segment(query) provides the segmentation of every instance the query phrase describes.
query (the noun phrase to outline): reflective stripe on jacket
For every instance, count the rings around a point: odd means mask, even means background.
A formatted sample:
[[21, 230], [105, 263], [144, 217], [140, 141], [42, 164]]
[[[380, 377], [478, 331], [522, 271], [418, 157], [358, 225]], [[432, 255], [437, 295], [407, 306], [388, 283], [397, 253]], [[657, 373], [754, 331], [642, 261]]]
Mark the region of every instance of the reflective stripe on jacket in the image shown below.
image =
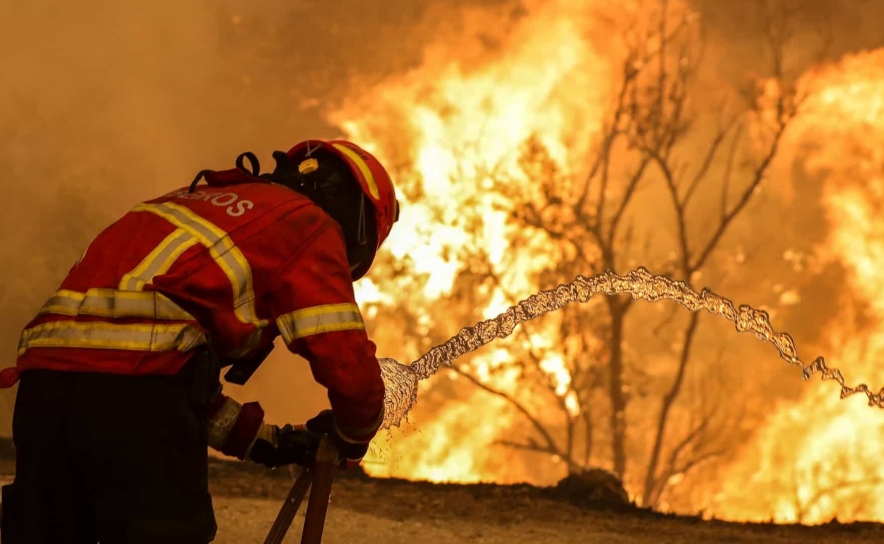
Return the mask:
[[342, 434], [359, 442], [374, 435], [383, 403], [384, 391], [373, 343], [369, 340], [355, 298], [342, 234], [337, 224], [305, 196], [286, 188], [256, 179], [237, 169], [208, 174], [207, 183], [191, 194], [184, 188], [141, 204], [99, 234], [54, 293], [25, 328], [19, 343], [17, 368], [0, 371], [0, 388], [14, 385], [20, 371], [37, 368], [139, 375], [177, 373], [196, 348], [207, 343], [224, 359], [245, 358], [271, 349], [274, 338], [281, 334], [290, 350], [308, 359], [316, 380], [327, 388]]

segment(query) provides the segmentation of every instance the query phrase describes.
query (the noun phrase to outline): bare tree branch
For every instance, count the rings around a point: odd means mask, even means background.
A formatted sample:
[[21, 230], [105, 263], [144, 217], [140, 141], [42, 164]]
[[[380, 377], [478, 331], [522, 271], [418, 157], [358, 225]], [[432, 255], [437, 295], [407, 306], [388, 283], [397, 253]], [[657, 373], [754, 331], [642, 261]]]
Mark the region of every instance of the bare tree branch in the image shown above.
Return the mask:
[[[674, 211], [676, 247], [675, 260], [666, 263], [667, 273], [678, 273], [688, 280], [706, 266], [727, 232], [765, 179], [782, 137], [802, 101], [787, 81], [783, 52], [773, 51], [788, 41], [788, 33], [779, 28], [768, 30], [775, 78], [781, 85], [779, 95], [756, 94], [753, 106], [765, 124], [766, 145], [756, 167], [745, 172], [746, 178], [735, 192], [732, 181], [745, 126], [742, 115], [722, 114], [706, 145], [694, 153], [687, 138], [703, 120], [693, 113], [693, 77], [703, 50], [702, 35], [686, 31], [692, 23], [687, 16], [678, 21], [667, 0], [659, 0], [660, 14], [631, 47], [622, 67], [621, 79], [585, 179], [556, 186], [559, 174], [549, 163], [541, 144], [529, 148], [524, 158], [542, 174], [549, 173], [540, 197], [513, 211], [513, 217], [520, 225], [541, 233], [574, 259], [565, 270], [543, 270], [544, 277], [556, 278], [582, 267], [595, 271], [616, 267], [637, 250], [631, 244], [644, 234], [633, 230], [634, 205], [649, 176], [659, 174]], [[561, 340], [581, 335], [579, 344], [564, 343], [562, 348], [571, 378], [565, 396], [545, 364], [547, 355], [531, 341], [533, 328], [522, 326], [512, 338], [523, 347], [511, 363], [534, 382], [533, 393], [553, 396], [562, 416], [551, 410], [538, 411], [519, 393], [518, 397], [480, 379], [466, 366], [452, 370], [486, 392], [503, 399], [525, 417], [535, 430], [527, 441], [503, 439], [495, 443], [520, 450], [555, 455], [564, 460], [570, 470], [594, 461], [595, 416], [609, 418], [613, 471], [623, 478], [632, 459], [626, 417], [633, 380], [642, 381], [641, 372], [630, 373], [629, 337], [632, 328], [626, 318], [634, 300], [624, 297], [607, 297], [606, 328], [597, 332], [608, 337], [600, 363], [595, 364], [587, 340], [591, 337], [577, 320], [581, 313], [567, 311], [557, 334]], [[661, 398], [653, 423], [656, 434], [644, 443], [650, 447], [642, 492], [645, 505], [652, 506], [668, 489], [673, 475], [686, 473], [704, 462], [724, 454], [720, 429], [709, 429], [715, 413], [703, 404], [696, 412], [706, 414], [686, 431], [674, 431], [697, 342], [700, 314], [692, 313], [688, 319], [677, 321], [681, 336], [671, 381]], [[707, 231], [688, 213], [701, 195], [708, 195], [707, 183], [721, 183], [721, 214]], [[491, 265], [488, 274], [497, 291], [515, 303], [515, 295]], [[600, 390], [610, 404], [610, 413], [605, 413], [605, 406], [592, 414]], [[652, 332], [656, 335], [675, 319], [676, 306]], [[575, 395], [580, 411], [569, 410], [568, 394]], [[724, 165], [723, 179], [709, 174]], [[727, 413], [723, 425], [733, 428]]]
[[692, 430], [687, 433], [671, 450], [668, 462], [669, 468], [674, 468], [683, 451], [690, 445], [692, 445], [695, 441], [708, 427], [717, 412], [713, 409], [703, 417], [698, 424], [694, 426]]
[[668, 312], [664, 315], [660, 322], [652, 330], [652, 334], [654, 337], [658, 337], [663, 328], [671, 323], [679, 312], [680, 312], [681, 308], [678, 304], [672, 304]]
[[728, 193], [730, 189], [730, 183], [738, 146], [741, 141], [743, 131], [745, 125], [741, 123], [738, 127], [735, 135], [732, 141], [722, 181], [721, 200], [721, 211], [720, 213], [722, 218], [727, 214], [727, 207]]
[[704, 179], [718, 154], [720, 146], [737, 122], [738, 118], [735, 116], [726, 126], [719, 131], [713, 139], [704, 157], [701, 167], [696, 173], [693, 179], [682, 198], [682, 203], [687, 207], [696, 189]]
[[619, 205], [612, 218], [608, 233], [607, 242], [608, 246], [613, 245], [615, 235], [621, 219], [632, 198], [636, 189], [642, 178], [646, 168], [650, 161], [646, 158], [641, 160], [638, 168], [628, 181], [625, 193]]
[[[589, 465], [593, 453], [594, 427], [592, 417], [592, 413], [589, 408], [585, 408], [581, 414], [584, 424], [584, 458], [583, 465], [585, 466]], [[588, 406], [587, 402], [584, 406]]]
[[692, 270], [696, 270], [702, 267], [713, 251], [732, 222], [747, 205], [763, 180], [772, 161], [778, 151], [782, 136], [788, 126], [781, 123], [778, 128], [770, 148], [755, 171], [752, 181], [739, 198], [737, 204], [726, 213], [695, 261], [689, 265]]
[[532, 203], [530, 203], [524, 207], [526, 212], [522, 218], [525, 225], [545, 232], [553, 240], [566, 243], [573, 248], [579, 260], [586, 266], [595, 269], [595, 262], [589, 258], [584, 249], [583, 245], [563, 231], [558, 231], [553, 229], [546, 223], [543, 220]]
[[465, 378], [479, 388], [493, 395], [505, 400], [524, 416], [531, 423], [534, 428], [543, 438], [549, 450], [564, 459], [566, 458], [558, 447], [553, 437], [539, 419], [532, 415], [526, 406], [510, 395], [494, 388], [482, 382], [473, 376], [457, 367], [449, 367], [452, 371]]
[[[652, 498], [657, 476], [657, 467], [662, 450], [670, 412], [680, 392], [689, 360], [694, 337], [699, 321], [699, 312], [691, 314], [682, 345], [678, 368], [674, 382], [661, 401], [661, 406], [657, 422], [657, 428], [649, 462], [646, 471], [643, 504], [648, 504]], [[676, 457], [679, 451], [674, 451]]]
[[868, 487], [872, 489], [884, 483], [884, 478], [876, 477], [859, 480], [844, 480], [836, 482], [830, 485], [817, 488], [812, 496], [805, 501], [801, 501], [798, 497], [797, 492], [797, 484], [795, 493], [796, 509], [799, 523], [803, 522], [809, 510], [816, 506], [822, 499], [842, 491], [855, 490], [853, 489]]
[[673, 471], [673, 474], [687, 474], [689, 471], [703, 463], [712, 459], [723, 456], [727, 453], [727, 449], [719, 449], [692, 456], [690, 459], [681, 464], [678, 468]]

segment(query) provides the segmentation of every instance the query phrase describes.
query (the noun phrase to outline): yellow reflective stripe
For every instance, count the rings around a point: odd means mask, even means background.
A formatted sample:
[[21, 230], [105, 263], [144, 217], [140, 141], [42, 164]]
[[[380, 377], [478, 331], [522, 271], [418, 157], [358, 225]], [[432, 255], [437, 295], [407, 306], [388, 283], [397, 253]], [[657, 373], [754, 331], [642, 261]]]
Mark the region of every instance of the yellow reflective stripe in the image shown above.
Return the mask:
[[140, 318], [174, 320], [195, 320], [192, 316], [162, 294], [157, 292], [127, 291], [93, 288], [84, 293], [70, 290], [58, 290], [39, 310], [38, 315], [55, 314], [70, 316], [86, 315], [113, 318]]
[[331, 145], [344, 154], [357, 165], [367, 182], [371, 194], [376, 201], [380, 198], [379, 191], [373, 175], [367, 163], [355, 152], [346, 146], [339, 144], [333, 144]]
[[234, 297], [234, 311], [237, 317], [242, 323], [255, 325], [259, 330], [267, 325], [267, 320], [259, 320], [256, 313], [252, 274], [248, 263], [241, 251], [233, 242], [227, 233], [212, 223], [199, 216], [184, 206], [169, 202], [160, 204], [140, 204], [132, 210], [152, 213], [161, 217], [198, 240], [207, 249], [226, 275], [232, 286]]
[[188, 249], [200, 242], [184, 229], [178, 228], [157, 245], [136, 268], [123, 276], [119, 285], [119, 290], [138, 291], [143, 289], [144, 285], [151, 282], [153, 278], [168, 271], [177, 259]]
[[206, 342], [205, 337], [199, 329], [189, 324], [165, 324], [161, 325], [125, 324], [115, 324], [100, 322], [84, 322], [62, 321], [42, 324], [23, 331], [18, 348], [19, 357], [30, 348], [53, 347], [107, 349], [147, 351], [187, 351]]
[[357, 305], [353, 303], [344, 303], [319, 306], [295, 311], [277, 318], [276, 322], [284, 341], [289, 344], [296, 339], [327, 332], [347, 330], [365, 330], [364, 322]]

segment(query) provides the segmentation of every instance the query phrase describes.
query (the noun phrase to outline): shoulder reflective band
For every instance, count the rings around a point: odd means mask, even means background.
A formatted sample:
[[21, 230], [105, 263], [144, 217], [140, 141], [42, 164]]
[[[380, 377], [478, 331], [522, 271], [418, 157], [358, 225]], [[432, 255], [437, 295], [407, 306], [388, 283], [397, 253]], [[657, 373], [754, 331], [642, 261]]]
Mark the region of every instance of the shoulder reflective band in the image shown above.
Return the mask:
[[129, 291], [141, 291], [146, 283], [150, 283], [154, 277], [166, 273], [180, 256], [188, 249], [199, 243], [196, 238], [180, 227], [173, 232], [157, 245], [137, 267], [130, 272], [124, 275], [119, 284], [119, 289]]
[[66, 321], [41, 324], [23, 331], [18, 348], [19, 357], [31, 348], [54, 347], [134, 350], [141, 351], [187, 351], [206, 342], [205, 337], [199, 329], [189, 324], [157, 324], [153, 325], [133, 324], [113, 324], [101, 322], [90, 322], [86, 323]]
[[240, 322], [256, 326], [256, 333], [251, 336], [250, 343], [256, 342], [259, 338], [260, 330], [266, 326], [268, 322], [257, 317], [252, 275], [249, 264], [241, 251], [230, 238], [228, 234], [214, 224], [199, 216], [186, 207], [170, 202], [158, 204], [139, 204], [132, 211], [153, 213], [163, 218], [196, 239], [207, 248], [210, 254], [226, 275], [232, 287], [234, 296], [233, 305], [234, 311]]
[[139, 318], [192, 321], [196, 320], [172, 301], [159, 292], [129, 291], [121, 291], [110, 289], [90, 289], [84, 293], [70, 290], [58, 290], [43, 306], [37, 314], [58, 314], [72, 317], [80, 315], [115, 318]]
[[312, 307], [292, 312], [279, 317], [276, 322], [285, 343], [289, 344], [296, 339], [327, 332], [347, 330], [364, 330], [364, 322], [357, 305], [353, 303], [344, 303]]
[[365, 179], [372, 197], [376, 200], [380, 199], [378, 187], [373, 175], [367, 163], [355, 152], [346, 146], [339, 144], [332, 144], [333, 147], [348, 157], [358, 168]]

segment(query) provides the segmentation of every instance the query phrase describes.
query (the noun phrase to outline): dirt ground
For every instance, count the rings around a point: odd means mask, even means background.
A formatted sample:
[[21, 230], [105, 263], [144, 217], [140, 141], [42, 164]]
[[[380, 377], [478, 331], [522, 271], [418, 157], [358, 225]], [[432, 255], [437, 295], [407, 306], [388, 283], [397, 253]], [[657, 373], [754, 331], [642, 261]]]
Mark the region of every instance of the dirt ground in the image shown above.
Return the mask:
[[[763, 543], [782, 544], [875, 542], [884, 540], [884, 524], [829, 524], [816, 527], [728, 523], [656, 514], [631, 507], [609, 508], [580, 508], [555, 495], [551, 490], [523, 485], [517, 486], [436, 484], [370, 478], [349, 470], [335, 481], [323, 542], [327, 544], [408, 544], [437, 543], [528, 544], [547, 543], [576, 544], [640, 544]], [[259, 544], [263, 542], [294, 479], [295, 472], [287, 470], [267, 471], [257, 466], [213, 460], [210, 466], [211, 482], [218, 528], [216, 544]], [[13, 479], [13, 462], [0, 459], [0, 485]], [[284, 542], [299, 543], [303, 506]]]
[[[556, 498], [550, 491], [525, 485], [517, 486], [435, 484], [369, 478], [354, 473], [342, 475], [335, 483], [323, 542], [328, 544], [359, 543], [410, 544], [446, 542], [472, 542], [489, 544], [586, 543], [624, 544], [691, 543], [840, 543], [881, 541], [884, 537], [884, 524], [830, 524], [814, 527], [712, 522], [690, 517], [665, 516], [630, 507], [616, 509], [580, 508]], [[212, 485], [219, 531], [216, 542], [224, 544], [262, 543], [293, 480], [293, 474], [286, 470], [264, 473], [235, 464], [216, 462], [212, 466]], [[297, 517], [285, 542], [298, 543], [303, 515]]]
[[[361, 543], [370, 544], [398, 544], [471, 542], [490, 544], [526, 544], [549, 543], [575, 544], [728, 543], [828, 543], [880, 541], [884, 534], [881, 529], [831, 528], [782, 528], [642, 519], [635, 516], [592, 513], [574, 516], [561, 512], [551, 518], [549, 509], [539, 505], [537, 515], [512, 523], [483, 520], [481, 516], [439, 517], [407, 513], [398, 520], [369, 510], [357, 512], [332, 501], [323, 542], [329, 544]], [[215, 501], [219, 530], [216, 542], [221, 544], [262, 543], [280, 505], [280, 500], [219, 497]], [[300, 542], [299, 523], [303, 523], [303, 516], [298, 516], [286, 539], [286, 543]], [[401, 505], [403, 510], [409, 510], [408, 505]]]

